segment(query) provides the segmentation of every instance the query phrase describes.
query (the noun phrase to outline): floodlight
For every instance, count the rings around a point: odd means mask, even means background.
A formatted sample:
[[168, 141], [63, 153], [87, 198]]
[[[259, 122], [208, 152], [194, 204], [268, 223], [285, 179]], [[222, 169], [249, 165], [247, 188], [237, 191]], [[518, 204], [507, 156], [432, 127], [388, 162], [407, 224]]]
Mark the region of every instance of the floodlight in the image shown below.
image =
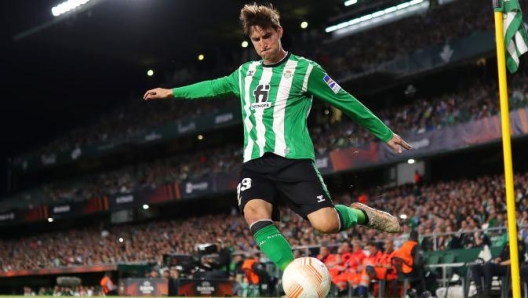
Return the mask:
[[92, 0], [68, 0], [64, 2], [59, 4], [51, 9], [53, 16], [57, 17], [61, 15], [76, 9]]
[[[412, 1], [405, 2], [395, 6], [390, 7], [359, 17], [334, 25], [330, 26], [325, 29], [325, 32], [329, 33], [334, 32], [338, 34], [350, 33], [361, 28], [367, 28], [376, 24], [393, 20], [404, 15], [409, 15], [425, 9], [429, 4], [429, 0], [410, 0]], [[350, 3], [349, 5], [355, 4], [348, 0], [345, 4]]]

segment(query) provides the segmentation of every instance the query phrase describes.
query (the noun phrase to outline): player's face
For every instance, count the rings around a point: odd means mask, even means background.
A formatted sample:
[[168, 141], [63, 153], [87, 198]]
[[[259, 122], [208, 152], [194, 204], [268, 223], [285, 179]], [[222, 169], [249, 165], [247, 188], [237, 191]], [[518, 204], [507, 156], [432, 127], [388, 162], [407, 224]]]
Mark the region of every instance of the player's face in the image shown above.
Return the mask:
[[279, 62], [283, 57], [283, 52], [281, 44], [281, 39], [283, 31], [282, 27], [280, 27], [276, 30], [272, 28], [268, 28], [264, 29], [259, 26], [253, 26], [251, 29], [250, 38], [257, 53], [264, 61], [265, 64], [271, 64]]

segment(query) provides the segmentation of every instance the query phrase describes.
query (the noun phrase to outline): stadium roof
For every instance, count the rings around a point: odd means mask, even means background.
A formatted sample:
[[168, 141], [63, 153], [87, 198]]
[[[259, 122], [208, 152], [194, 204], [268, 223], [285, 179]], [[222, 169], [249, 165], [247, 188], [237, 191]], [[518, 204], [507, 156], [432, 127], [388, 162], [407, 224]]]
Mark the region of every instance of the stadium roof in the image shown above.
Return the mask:
[[[148, 68], [179, 67], [194, 61], [199, 53], [205, 54], [239, 48], [243, 37], [239, 28], [238, 15], [241, 7], [250, 1], [232, 0], [226, 1], [206, 0], [101, 0], [90, 8], [70, 15], [55, 23], [50, 9], [64, 0], [12, 0], [0, 2], [0, 11], [2, 26], [0, 33], [0, 65], [3, 90], [2, 107], [0, 111], [1, 142], [0, 157], [17, 155], [22, 148], [42, 143], [50, 137], [70, 128], [71, 124], [93, 116], [118, 101], [157, 85], [160, 81], [159, 77], [147, 78], [146, 73]], [[283, 25], [286, 29], [286, 34], [297, 34], [301, 21], [308, 20], [311, 28], [323, 28], [327, 19], [343, 6], [341, 0], [323, 1], [292, 0], [274, 2], [281, 12]]]

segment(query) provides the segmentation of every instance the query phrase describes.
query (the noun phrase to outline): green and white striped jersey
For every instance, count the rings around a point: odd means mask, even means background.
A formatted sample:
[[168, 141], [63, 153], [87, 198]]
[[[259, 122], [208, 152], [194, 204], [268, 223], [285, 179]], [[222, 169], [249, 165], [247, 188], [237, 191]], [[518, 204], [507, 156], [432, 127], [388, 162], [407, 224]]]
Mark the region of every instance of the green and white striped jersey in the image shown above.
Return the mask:
[[244, 63], [229, 76], [172, 89], [175, 98], [191, 99], [227, 95], [234, 95], [240, 98], [244, 131], [244, 149], [243, 156], [244, 162], [261, 157], [267, 152], [273, 153], [286, 158], [299, 159], [315, 159], [314, 148], [307, 126], [307, 120], [312, 104], [313, 97], [324, 100], [342, 111], [383, 141], [389, 141], [393, 135], [392, 131], [366, 107], [332, 80], [318, 64], [308, 59], [288, 53], [286, 58], [274, 65], [264, 65], [261, 60]]

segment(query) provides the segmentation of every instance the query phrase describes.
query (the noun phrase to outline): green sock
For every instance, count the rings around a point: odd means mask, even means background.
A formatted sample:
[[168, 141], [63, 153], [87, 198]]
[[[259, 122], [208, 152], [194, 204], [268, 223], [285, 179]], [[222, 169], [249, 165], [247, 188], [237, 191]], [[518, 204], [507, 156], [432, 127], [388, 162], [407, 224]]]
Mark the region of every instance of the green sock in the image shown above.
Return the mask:
[[358, 209], [354, 209], [344, 205], [335, 205], [335, 208], [339, 215], [341, 220], [341, 225], [340, 231], [348, 230], [350, 228], [358, 224], [362, 224], [366, 223], [366, 217], [363, 211]]
[[259, 230], [255, 233], [254, 237], [261, 250], [272, 262], [278, 266], [280, 270], [284, 270], [288, 264], [294, 260], [294, 258], [291, 246], [285, 238], [279, 231], [275, 225], [268, 225]]

